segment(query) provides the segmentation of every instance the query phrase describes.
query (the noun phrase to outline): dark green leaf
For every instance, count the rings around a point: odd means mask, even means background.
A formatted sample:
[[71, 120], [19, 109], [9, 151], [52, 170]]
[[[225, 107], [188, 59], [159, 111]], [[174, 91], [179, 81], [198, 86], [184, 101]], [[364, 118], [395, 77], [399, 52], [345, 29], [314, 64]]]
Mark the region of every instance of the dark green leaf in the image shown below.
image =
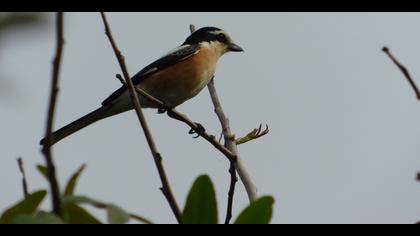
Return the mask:
[[23, 214], [33, 215], [45, 197], [47, 193], [47, 191], [43, 190], [41, 190], [28, 195], [25, 199], [15, 205], [7, 210], [3, 213], [0, 219], [0, 224], [7, 224], [11, 223], [14, 218], [18, 215]]
[[111, 204], [110, 204], [108, 205], [107, 206], [107, 215], [108, 223], [113, 224], [123, 224], [127, 223], [130, 219], [130, 215], [123, 210], [119, 207], [115, 205]]
[[218, 220], [217, 209], [217, 204], [215, 196], [215, 191], [212, 183], [209, 177], [204, 175], [197, 178], [191, 189], [183, 212], [182, 221], [185, 224], [217, 224]]
[[86, 166], [84, 163], [72, 176], [68, 182], [65, 189], [64, 196], [66, 196], [73, 195], [77, 182], [79, 178]]
[[101, 224], [101, 222], [95, 217], [83, 208], [74, 204], [66, 204], [68, 205], [63, 205], [62, 210], [63, 208], [63, 214], [64, 222], [68, 224]]
[[42, 165], [37, 165], [37, 169], [40, 173], [42, 176], [48, 180], [48, 171], [47, 167], [46, 167]]
[[264, 196], [266, 197], [262, 197], [255, 201], [242, 212], [239, 216], [235, 222], [235, 224], [269, 224], [272, 216], [274, 200], [273, 197], [269, 196]]
[[11, 223], [14, 224], [63, 224], [62, 220], [58, 217], [51, 213], [41, 212], [36, 215], [36, 216], [25, 214], [21, 214], [14, 217]]
[[151, 222], [143, 217], [128, 213], [123, 210], [119, 207], [113, 204], [106, 203], [84, 196], [64, 196], [62, 199], [62, 203], [64, 206], [68, 205], [87, 204], [96, 208], [103, 209], [107, 209], [108, 222], [112, 224], [122, 224], [127, 223], [131, 219], [132, 219], [148, 224], [152, 224]]

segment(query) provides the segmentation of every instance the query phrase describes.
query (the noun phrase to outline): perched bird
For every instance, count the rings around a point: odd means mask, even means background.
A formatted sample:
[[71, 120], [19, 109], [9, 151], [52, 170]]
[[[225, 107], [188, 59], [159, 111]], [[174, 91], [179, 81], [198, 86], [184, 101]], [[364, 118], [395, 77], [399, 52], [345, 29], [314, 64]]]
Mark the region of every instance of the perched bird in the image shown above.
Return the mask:
[[[212, 79], [216, 69], [216, 65], [219, 58], [226, 53], [231, 51], [236, 52], [244, 51], [241, 47], [235, 44], [229, 35], [224, 31], [215, 27], [204, 27], [194, 32], [187, 38], [183, 44], [144, 68], [132, 77], [133, 84], [164, 103], [168, 107], [173, 108], [196, 96]], [[102, 102], [102, 106], [96, 110], [88, 114], [60, 129], [52, 133], [51, 139], [48, 143], [45, 137], [40, 143], [42, 145], [54, 144], [66, 137], [99, 120], [125, 112], [134, 108], [128, 89], [124, 85]], [[158, 108], [155, 104], [143, 96], [139, 96], [140, 100], [141, 106], [145, 108]]]

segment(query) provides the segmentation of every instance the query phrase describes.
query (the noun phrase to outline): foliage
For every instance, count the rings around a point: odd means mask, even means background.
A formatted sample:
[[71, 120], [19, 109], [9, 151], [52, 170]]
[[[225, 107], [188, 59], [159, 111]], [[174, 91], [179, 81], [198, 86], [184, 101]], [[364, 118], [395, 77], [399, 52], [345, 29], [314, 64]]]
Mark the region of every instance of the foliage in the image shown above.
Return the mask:
[[[208, 176], [204, 175], [197, 178], [190, 191], [183, 213], [183, 224], [214, 224], [218, 223], [217, 218], [217, 206], [216, 197], [213, 184]], [[242, 211], [237, 219], [236, 218], [235, 224], [269, 224], [272, 217], [272, 210], [274, 202], [273, 198], [269, 196], [265, 196], [258, 199]]]
[[[104, 224], [83, 206], [90, 206], [99, 209], [105, 210], [107, 214], [107, 223], [114, 224], [125, 224], [133, 220], [150, 225], [152, 222], [143, 217], [128, 212], [114, 204], [101, 201], [85, 196], [74, 194], [79, 178], [87, 165], [83, 165], [69, 178], [61, 197], [62, 207], [60, 216], [39, 209], [47, 194], [47, 190], [39, 190], [31, 193], [25, 198], [20, 201], [3, 212], [0, 217], [0, 224]], [[184, 224], [218, 224], [218, 215], [216, 195], [212, 181], [207, 175], [202, 175], [197, 178], [191, 188], [183, 211], [182, 220]], [[269, 224], [272, 214], [272, 208], [274, 201], [272, 197], [262, 197], [245, 208], [236, 220], [234, 224]], [[43, 176], [47, 175], [46, 167], [38, 165], [37, 168]]]

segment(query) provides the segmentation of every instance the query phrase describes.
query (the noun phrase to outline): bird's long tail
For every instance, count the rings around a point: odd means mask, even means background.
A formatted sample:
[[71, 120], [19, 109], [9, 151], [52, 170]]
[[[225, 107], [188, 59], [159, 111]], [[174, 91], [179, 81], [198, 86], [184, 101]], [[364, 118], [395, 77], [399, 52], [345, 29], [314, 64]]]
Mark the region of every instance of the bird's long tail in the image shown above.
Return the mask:
[[115, 113], [111, 112], [110, 111], [110, 107], [106, 106], [103, 106], [92, 112], [71, 123], [60, 129], [52, 133], [51, 138], [51, 142], [47, 142], [47, 137], [43, 138], [40, 142], [41, 146], [50, 145], [48, 144], [53, 145], [68, 136], [78, 131], [83, 128], [92, 124], [100, 120], [110, 116], [115, 115]]

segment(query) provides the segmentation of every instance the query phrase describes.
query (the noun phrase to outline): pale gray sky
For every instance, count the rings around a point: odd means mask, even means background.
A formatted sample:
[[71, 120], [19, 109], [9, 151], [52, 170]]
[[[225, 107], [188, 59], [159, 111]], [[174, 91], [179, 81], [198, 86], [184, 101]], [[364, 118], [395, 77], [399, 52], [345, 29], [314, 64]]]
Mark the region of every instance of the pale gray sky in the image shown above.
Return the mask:
[[[188, 26], [192, 22], [198, 27], [215, 26], [226, 30], [246, 52], [227, 54], [221, 59], [216, 76], [216, 85], [226, 112], [237, 135], [243, 135], [262, 122], [270, 126], [270, 134], [262, 139], [240, 146], [240, 151], [261, 195], [270, 194], [276, 198], [273, 223], [412, 223], [420, 220], [420, 184], [413, 179], [420, 168], [420, 146], [417, 138], [420, 133], [420, 104], [398, 70], [380, 50], [386, 44], [420, 81], [420, 43], [419, 14], [415, 13], [110, 13], [108, 17], [118, 44], [125, 56], [131, 74], [180, 44], [189, 35]], [[78, 193], [109, 201], [161, 223], [175, 223], [174, 218], [161, 192], [159, 179], [134, 111], [99, 122], [57, 144], [54, 150], [61, 185], [83, 163], [89, 164], [77, 188]], [[38, 142], [44, 132], [54, 41], [53, 22], [46, 29], [28, 34], [12, 31], [2, 39], [0, 62], [1, 75], [10, 85], [7, 93], [0, 97], [1, 117], [1, 136], [0, 183], [1, 189], [0, 210], [10, 205], [21, 195], [20, 177], [15, 159], [18, 155], [24, 158], [31, 191], [47, 187], [46, 183], [33, 166], [43, 161]], [[103, 99], [121, 85], [113, 76], [121, 71], [106, 39], [99, 13], [70, 13], [65, 16], [65, 48], [56, 121], [56, 129], [98, 107]], [[202, 173], [209, 174], [215, 183], [221, 220], [224, 216], [229, 179], [227, 161], [204, 140], [191, 138], [185, 125], [157, 114], [155, 110], [147, 110], [146, 114], [164, 161], [176, 197], [181, 206], [194, 179]], [[195, 98], [177, 108], [205, 126], [208, 131], [217, 134], [221, 131], [206, 89]], [[239, 183], [234, 206], [234, 216], [247, 205], [246, 193]], [[104, 213], [95, 211], [102, 218]]]

